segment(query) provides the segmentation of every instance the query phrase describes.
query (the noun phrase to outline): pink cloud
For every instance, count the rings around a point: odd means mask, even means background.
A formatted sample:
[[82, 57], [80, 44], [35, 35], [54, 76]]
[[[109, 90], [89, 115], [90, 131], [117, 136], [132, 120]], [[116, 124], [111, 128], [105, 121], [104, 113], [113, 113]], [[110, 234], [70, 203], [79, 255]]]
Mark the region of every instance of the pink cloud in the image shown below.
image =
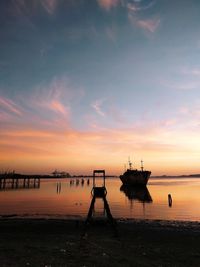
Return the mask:
[[35, 106], [40, 108], [41, 109], [48, 109], [54, 112], [58, 115], [62, 115], [63, 116], [59, 118], [65, 118], [69, 119], [71, 107], [72, 104], [79, 103], [84, 95], [84, 90], [81, 88], [75, 88], [71, 86], [69, 80], [65, 77], [54, 78], [50, 83], [34, 89], [35, 93], [36, 94], [31, 97], [31, 106]]
[[143, 29], [151, 33], [154, 33], [158, 28], [160, 24], [160, 19], [149, 19], [147, 20], [137, 20], [136, 22], [137, 26], [138, 26]]
[[0, 107], [4, 108], [5, 109], [10, 112], [15, 113], [13, 114], [20, 115], [21, 117], [22, 113], [21, 110], [13, 101], [9, 99], [4, 97], [0, 97]]
[[98, 0], [99, 5], [103, 8], [108, 11], [109, 10], [113, 7], [118, 6], [116, 5], [120, 2], [117, 0]]
[[54, 100], [50, 103], [49, 108], [56, 112], [60, 113], [64, 115], [67, 115], [68, 114], [68, 110], [61, 102], [57, 100]]
[[56, 0], [41, 0], [41, 3], [46, 11], [50, 14], [52, 15], [55, 11], [57, 7], [58, 3], [58, 1]]

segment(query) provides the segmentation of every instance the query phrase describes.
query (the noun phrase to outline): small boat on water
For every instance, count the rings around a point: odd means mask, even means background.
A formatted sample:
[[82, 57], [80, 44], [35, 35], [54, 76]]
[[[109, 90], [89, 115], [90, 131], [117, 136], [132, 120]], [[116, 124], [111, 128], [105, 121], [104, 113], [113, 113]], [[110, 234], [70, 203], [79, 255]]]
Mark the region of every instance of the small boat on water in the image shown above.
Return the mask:
[[141, 161], [141, 170], [133, 169], [132, 168], [132, 164], [130, 160], [129, 161], [129, 168], [122, 174], [124, 175], [120, 175], [120, 178], [123, 184], [123, 185], [134, 186], [132, 185], [142, 186], [146, 186], [148, 181], [151, 174], [151, 171], [148, 171], [144, 170], [143, 163], [143, 161]]

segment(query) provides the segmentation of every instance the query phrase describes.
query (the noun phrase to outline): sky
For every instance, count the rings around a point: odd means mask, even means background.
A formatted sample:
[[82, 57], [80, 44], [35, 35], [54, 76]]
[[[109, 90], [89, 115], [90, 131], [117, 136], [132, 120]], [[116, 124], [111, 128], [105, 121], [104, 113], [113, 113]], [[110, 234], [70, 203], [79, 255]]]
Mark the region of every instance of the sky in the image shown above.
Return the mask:
[[0, 172], [14, 170], [21, 173], [50, 173], [56, 169], [75, 174], [92, 174], [93, 169], [105, 169], [107, 174], [121, 174], [124, 170], [124, 165], [130, 156], [135, 168], [140, 168], [140, 160], [144, 160], [144, 167], [155, 175], [167, 174], [171, 175], [200, 173], [200, 2], [196, 0], [91, 0], [0, 0]]

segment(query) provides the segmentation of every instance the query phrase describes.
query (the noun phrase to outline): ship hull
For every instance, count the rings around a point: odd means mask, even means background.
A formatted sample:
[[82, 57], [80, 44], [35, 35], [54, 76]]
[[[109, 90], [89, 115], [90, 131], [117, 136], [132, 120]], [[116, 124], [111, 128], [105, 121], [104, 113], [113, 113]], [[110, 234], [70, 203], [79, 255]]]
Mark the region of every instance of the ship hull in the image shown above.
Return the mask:
[[145, 186], [147, 185], [149, 178], [151, 174], [151, 172], [149, 171], [145, 171], [131, 170], [127, 170], [124, 174], [120, 176], [121, 182], [122, 180], [123, 185], [128, 185], [133, 186], [131, 185]]

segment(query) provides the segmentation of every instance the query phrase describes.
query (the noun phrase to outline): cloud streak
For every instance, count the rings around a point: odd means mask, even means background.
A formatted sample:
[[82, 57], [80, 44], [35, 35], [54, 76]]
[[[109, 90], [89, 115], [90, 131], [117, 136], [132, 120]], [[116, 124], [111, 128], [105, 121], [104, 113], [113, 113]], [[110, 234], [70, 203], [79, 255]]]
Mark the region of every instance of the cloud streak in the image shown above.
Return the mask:
[[14, 9], [15, 15], [20, 16], [25, 16], [29, 15], [34, 12], [34, 13], [38, 11], [40, 9], [38, 8], [43, 8], [49, 15], [53, 15], [55, 12], [57, 8], [62, 2], [61, 0], [33, 0], [29, 1], [23, 0], [13, 0], [12, 3]]
[[22, 112], [18, 105], [16, 104], [10, 99], [3, 97], [0, 96], [0, 106], [2, 109], [6, 109], [5, 110], [20, 116], [22, 115]]
[[134, 12], [136, 12], [146, 10], [152, 7], [153, 7], [156, 2], [157, 1], [152, 1], [149, 3], [145, 5], [142, 4], [141, 1], [137, 1], [139, 2], [133, 2], [135, 3], [131, 2], [132, 3], [128, 2], [126, 5], [129, 11]]
[[81, 88], [74, 88], [70, 83], [67, 77], [63, 76], [61, 77], [56, 77], [50, 82], [43, 85], [39, 86], [34, 89], [34, 93], [31, 98], [31, 105], [32, 107], [36, 106], [38, 111], [40, 114], [40, 110], [48, 110], [52, 112], [51, 116], [54, 115], [51, 119], [64, 119], [66, 123], [68, 120], [69, 122], [71, 111], [71, 106], [73, 106], [80, 102], [84, 95], [84, 90]]
[[91, 104], [92, 108], [96, 111], [96, 113], [103, 117], [105, 116], [105, 113], [102, 109], [102, 105], [105, 100], [100, 99], [102, 100], [97, 100]]
[[58, 100], [54, 100], [50, 103], [49, 107], [51, 107], [49, 108], [56, 112], [60, 113], [64, 115], [67, 115], [69, 113], [67, 108], [59, 101]]
[[137, 20], [136, 22], [137, 26], [148, 32], [153, 33], [155, 33], [158, 28], [160, 24], [160, 19], [156, 19], [158, 18], [154, 19], [142, 20]]

